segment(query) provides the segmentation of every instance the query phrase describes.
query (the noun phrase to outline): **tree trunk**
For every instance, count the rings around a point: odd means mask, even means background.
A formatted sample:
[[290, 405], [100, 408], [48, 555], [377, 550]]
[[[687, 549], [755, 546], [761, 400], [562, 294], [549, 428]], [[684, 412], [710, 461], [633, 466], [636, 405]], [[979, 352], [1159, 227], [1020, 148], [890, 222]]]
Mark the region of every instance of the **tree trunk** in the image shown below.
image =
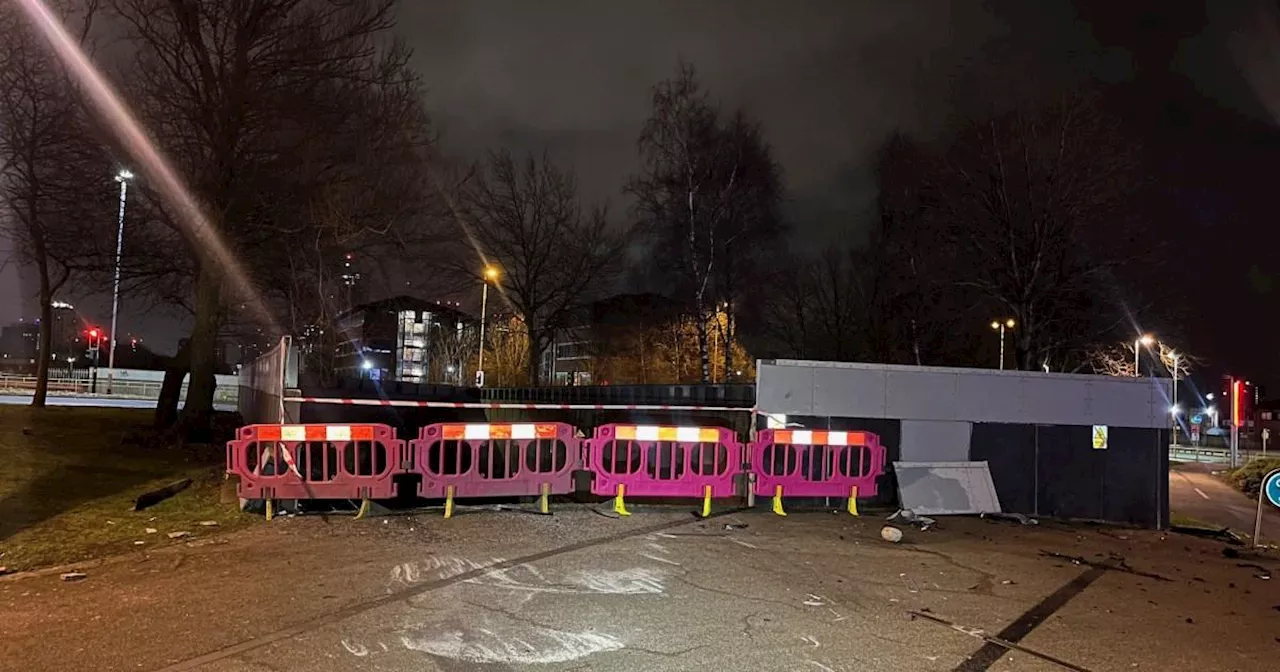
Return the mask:
[[155, 418], [155, 427], [165, 429], [171, 427], [176, 422], [178, 407], [181, 395], [181, 386], [190, 369], [190, 339], [181, 339], [177, 354], [166, 363], [165, 373], [157, 404]]
[[52, 355], [52, 339], [54, 327], [51, 284], [49, 280], [48, 263], [42, 239], [37, 236], [34, 247], [36, 252], [40, 289], [39, 297], [40, 303], [40, 322], [38, 334], [37, 373], [35, 388], [31, 404], [34, 407], [46, 407], [48, 385]]
[[221, 306], [221, 276], [207, 260], [202, 265], [197, 279], [195, 319], [190, 344], [190, 376], [186, 398], [179, 421], [184, 431], [195, 441], [194, 435], [206, 433], [210, 426], [210, 419], [213, 409], [213, 398], [216, 385], [215, 370], [217, 363], [217, 339]]
[[711, 381], [710, 368], [710, 357], [708, 331], [706, 321], [706, 314], [701, 301], [699, 301], [696, 318], [696, 330], [700, 360], [701, 382], [708, 385]]
[[539, 335], [535, 336], [531, 327], [529, 330], [529, 354], [527, 362], [527, 366], [528, 382], [531, 387], [539, 387], [541, 383], [541, 361], [544, 350], [548, 347], [548, 343]]

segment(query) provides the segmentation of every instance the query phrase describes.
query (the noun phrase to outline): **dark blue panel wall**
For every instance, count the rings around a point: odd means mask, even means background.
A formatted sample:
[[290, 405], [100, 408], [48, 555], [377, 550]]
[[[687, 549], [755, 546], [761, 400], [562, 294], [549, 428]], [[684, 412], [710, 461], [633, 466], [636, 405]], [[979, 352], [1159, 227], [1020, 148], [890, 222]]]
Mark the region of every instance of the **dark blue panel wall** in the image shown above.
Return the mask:
[[1003, 511], [1036, 515], [1036, 453], [1035, 448], [1036, 434], [1034, 425], [1025, 425], [994, 423], [973, 424], [970, 445], [970, 460], [987, 462]]
[[1161, 527], [1168, 524], [1167, 461], [1167, 433], [1161, 430], [1112, 427], [1109, 431], [1108, 449], [1096, 450], [1092, 448], [1092, 426], [1020, 425], [993, 423], [974, 424], [970, 452], [971, 460], [987, 460], [1003, 511], [1053, 517], [1110, 521], [1150, 527]]

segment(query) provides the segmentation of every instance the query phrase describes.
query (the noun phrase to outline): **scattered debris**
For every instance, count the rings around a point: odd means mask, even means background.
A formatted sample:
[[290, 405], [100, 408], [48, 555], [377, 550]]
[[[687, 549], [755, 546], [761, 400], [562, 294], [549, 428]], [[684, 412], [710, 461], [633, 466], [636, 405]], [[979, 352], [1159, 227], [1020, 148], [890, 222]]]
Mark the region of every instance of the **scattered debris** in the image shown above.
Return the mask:
[[903, 533], [901, 529], [887, 525], [882, 527], [881, 532], [881, 537], [886, 541], [893, 543], [898, 543], [902, 541], [903, 537]]
[[890, 521], [899, 520], [905, 523], [918, 526], [923, 531], [936, 524], [936, 521], [932, 518], [915, 514], [911, 509], [904, 508], [897, 511], [886, 519]]
[[114, 525], [116, 524], [115, 521], [111, 520], [106, 520], [108, 521], [105, 521], [107, 525]]
[[184, 538], [190, 536], [190, 532], [186, 531], [175, 531], [167, 534], [168, 539], [175, 539]]
[[146, 545], [145, 544], [146, 542], [141, 540], [136, 540], [132, 543], [136, 546]]
[[0, 577], [9, 574], [14, 572], [5, 566], [0, 566]]
[[807, 594], [808, 599], [802, 603], [807, 606], [827, 606], [826, 598], [815, 594]]
[[1023, 525], [1038, 525], [1038, 520], [1019, 513], [988, 512], [980, 514], [980, 518], [987, 519], [1002, 520], [1006, 520], [1018, 522]]
[[1241, 537], [1226, 527], [1219, 529], [1207, 528], [1191, 526], [1182, 526], [1174, 525], [1169, 528], [1172, 532], [1205, 538], [1217, 539], [1236, 546], [1243, 546], [1244, 542]]
[[1188, 624], [1194, 624], [1194, 619], [1190, 617], [1186, 617], [1188, 618], [1185, 618], [1185, 622]]
[[218, 521], [214, 520], [205, 520], [198, 523], [200, 526], [209, 527], [215, 527], [219, 525]]
[[745, 529], [749, 527], [749, 525], [744, 523], [727, 523], [724, 527], [725, 530], [738, 530]]
[[1003, 585], [1016, 585], [1016, 582], [1012, 580], [1002, 580], [1001, 583]]
[[1251, 563], [1238, 563], [1236, 567], [1259, 570], [1254, 575], [1255, 577], [1263, 580], [1270, 580], [1272, 576], [1271, 570], [1263, 566]]
[[141, 495], [136, 499], [133, 507], [133, 511], [141, 511], [162, 501], [174, 496], [189, 487], [193, 483], [189, 477], [169, 484], [161, 488], [147, 492]]
[[145, 533], [148, 534], [154, 534], [158, 533], [158, 529], [149, 527], [145, 529]]
[[1077, 565], [1083, 565], [1108, 570], [1119, 571], [1160, 581], [1171, 582], [1172, 579], [1158, 574], [1140, 571], [1130, 567], [1122, 556], [1111, 554], [1110, 558], [1118, 562], [1115, 564], [1091, 561], [1081, 557], [1041, 550], [1040, 555], [1046, 557], [1067, 560]]
[[900, 573], [899, 575], [909, 592], [913, 594], [918, 594], [919, 590], [914, 581], [904, 573]]
[[87, 578], [87, 574], [80, 572], [68, 572], [61, 574], [61, 580], [69, 582], [74, 581], [78, 581]]

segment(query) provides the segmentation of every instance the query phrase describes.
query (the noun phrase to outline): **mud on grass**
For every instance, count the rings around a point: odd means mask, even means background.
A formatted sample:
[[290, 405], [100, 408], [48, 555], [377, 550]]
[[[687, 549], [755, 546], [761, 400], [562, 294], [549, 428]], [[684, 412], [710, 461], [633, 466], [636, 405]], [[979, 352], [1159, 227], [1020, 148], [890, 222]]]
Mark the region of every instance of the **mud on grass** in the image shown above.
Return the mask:
[[[188, 541], [168, 539], [168, 532], [186, 531], [196, 538], [251, 524], [256, 517], [240, 513], [233, 500], [223, 504], [223, 448], [212, 445], [165, 445], [149, 427], [151, 412], [129, 409], [63, 408], [36, 409], [12, 406], [0, 407], [0, 566], [15, 572]], [[138, 513], [131, 510], [136, 496], [185, 477], [193, 479], [191, 487], [169, 499]], [[217, 521], [217, 527], [200, 526], [201, 521]]]

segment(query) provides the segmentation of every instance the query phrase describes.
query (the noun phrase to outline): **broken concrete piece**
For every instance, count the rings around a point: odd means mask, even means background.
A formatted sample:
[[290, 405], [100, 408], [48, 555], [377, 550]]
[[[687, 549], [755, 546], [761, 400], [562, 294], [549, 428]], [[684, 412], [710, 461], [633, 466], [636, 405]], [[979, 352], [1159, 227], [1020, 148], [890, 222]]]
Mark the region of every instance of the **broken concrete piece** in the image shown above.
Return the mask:
[[61, 580], [66, 581], [78, 581], [87, 578], [87, 574], [79, 572], [69, 572], [61, 574]]
[[158, 533], [158, 529], [147, 527], [149, 528], [145, 528], [145, 532], [148, 534], [154, 534]]
[[190, 536], [190, 532], [186, 531], [175, 531], [167, 534], [167, 538], [174, 539], [182, 538]]

